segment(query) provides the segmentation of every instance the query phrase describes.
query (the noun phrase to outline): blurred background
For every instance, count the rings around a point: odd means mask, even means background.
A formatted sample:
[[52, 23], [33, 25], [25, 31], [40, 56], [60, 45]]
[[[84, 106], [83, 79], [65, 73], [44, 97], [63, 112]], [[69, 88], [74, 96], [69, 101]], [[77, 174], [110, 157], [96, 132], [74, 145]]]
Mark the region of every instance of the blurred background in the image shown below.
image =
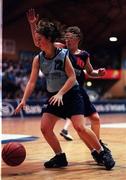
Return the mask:
[[[75, 25], [80, 27], [84, 35], [83, 41], [80, 46], [91, 54], [91, 63], [95, 69], [102, 67], [106, 68], [107, 72], [106, 76], [101, 79], [88, 79], [85, 83], [85, 87], [87, 90], [92, 101], [97, 104], [102, 103], [97, 107], [99, 111], [102, 110], [107, 112], [111, 111], [118, 112], [126, 112], [126, 36], [126, 0], [96, 0], [98, 1], [90, 0], [36, 0], [3, 0], [3, 16], [2, 53], [2, 88], [3, 112], [5, 116], [10, 113], [12, 117], [12, 107], [7, 105], [8, 102], [15, 107], [14, 102], [20, 100], [23, 94], [25, 86], [28, 80], [31, 69], [31, 65], [33, 58], [39, 51], [34, 45], [32, 38], [29, 24], [26, 17], [26, 13], [30, 8], [34, 8], [36, 12], [40, 15], [40, 18], [47, 18], [53, 21], [56, 21], [60, 23], [64, 26], [73, 26]], [[30, 99], [31, 101], [43, 99], [45, 96], [45, 80], [42, 74], [40, 72], [35, 90]], [[110, 107], [109, 108], [110, 103], [115, 105]], [[114, 36], [114, 40], [109, 39]], [[113, 110], [116, 106], [117, 111]]]

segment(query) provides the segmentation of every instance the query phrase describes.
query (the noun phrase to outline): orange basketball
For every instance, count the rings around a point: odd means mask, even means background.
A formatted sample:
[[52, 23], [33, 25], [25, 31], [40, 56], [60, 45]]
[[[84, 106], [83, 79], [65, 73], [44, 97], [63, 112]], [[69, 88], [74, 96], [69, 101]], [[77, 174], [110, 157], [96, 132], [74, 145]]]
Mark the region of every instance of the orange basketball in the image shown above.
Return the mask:
[[5, 163], [10, 166], [17, 166], [21, 164], [25, 159], [26, 155], [26, 151], [23, 145], [17, 142], [12, 142], [8, 143], [3, 147], [2, 152], [2, 158]]

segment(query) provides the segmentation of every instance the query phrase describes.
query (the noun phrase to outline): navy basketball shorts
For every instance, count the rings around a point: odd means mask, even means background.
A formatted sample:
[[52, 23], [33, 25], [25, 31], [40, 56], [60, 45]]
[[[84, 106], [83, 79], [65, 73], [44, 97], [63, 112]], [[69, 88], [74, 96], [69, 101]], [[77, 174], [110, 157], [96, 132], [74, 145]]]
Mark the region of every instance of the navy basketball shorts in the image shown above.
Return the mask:
[[84, 88], [80, 88], [82, 96], [83, 96], [84, 106], [84, 116], [87, 117], [91, 115], [92, 115], [92, 114], [97, 112], [95, 107], [90, 100], [88, 95]]
[[[57, 104], [53, 106], [48, 103], [46, 108], [45, 108], [43, 113], [50, 113], [57, 116], [61, 118], [71, 118], [71, 116], [76, 115], [84, 115], [84, 107], [83, 96], [81, 94], [80, 89], [78, 85], [76, 85], [68, 91], [63, 97], [63, 105], [58, 106]], [[52, 95], [50, 97], [56, 94], [52, 93]]]

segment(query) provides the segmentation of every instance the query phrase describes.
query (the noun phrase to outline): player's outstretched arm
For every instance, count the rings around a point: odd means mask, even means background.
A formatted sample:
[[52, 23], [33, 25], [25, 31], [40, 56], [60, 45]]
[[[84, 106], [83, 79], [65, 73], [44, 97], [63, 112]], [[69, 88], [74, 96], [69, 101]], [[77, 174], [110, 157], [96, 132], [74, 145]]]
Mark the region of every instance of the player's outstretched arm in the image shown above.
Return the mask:
[[24, 94], [22, 99], [20, 103], [16, 108], [15, 110], [15, 114], [19, 112], [21, 109], [21, 108], [25, 108], [25, 105], [28, 98], [29, 98], [33, 91], [35, 87], [39, 72], [39, 65], [38, 56], [36, 56], [33, 61], [31, 74], [30, 77], [30, 78], [26, 86]]
[[26, 13], [27, 19], [30, 25], [32, 36], [34, 43], [36, 47], [40, 47], [38, 45], [38, 43], [35, 37], [35, 32], [39, 18], [39, 14], [36, 14], [34, 9], [29, 9]]

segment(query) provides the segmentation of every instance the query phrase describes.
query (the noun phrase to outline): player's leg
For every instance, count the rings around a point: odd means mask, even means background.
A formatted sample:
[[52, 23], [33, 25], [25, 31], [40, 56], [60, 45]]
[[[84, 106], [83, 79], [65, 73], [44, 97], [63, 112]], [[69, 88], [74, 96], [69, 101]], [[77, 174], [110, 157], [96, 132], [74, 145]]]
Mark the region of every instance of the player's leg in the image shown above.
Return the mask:
[[105, 151], [104, 150], [100, 143], [99, 142], [98, 138], [97, 137], [92, 130], [86, 127], [85, 124], [85, 120], [83, 115], [75, 115], [71, 117], [72, 122], [74, 127], [78, 134], [85, 144], [87, 144], [88, 143], [91, 147], [92, 145], [92, 148], [96, 149], [97, 153], [98, 153], [99, 157], [104, 165], [108, 170], [114, 167], [115, 163], [115, 162], [112, 157], [111, 154]]
[[88, 117], [91, 123], [91, 128], [96, 135], [99, 140], [100, 138], [100, 118], [97, 112], [95, 112], [90, 115]]
[[76, 87], [77, 88], [72, 90], [74, 91], [69, 92], [68, 96], [64, 96], [64, 101], [66, 105], [64, 111], [67, 117], [70, 117], [73, 125], [74, 125], [74, 127], [83, 141], [86, 143], [88, 142], [92, 149], [93, 147], [97, 150], [98, 150], [102, 147], [101, 146], [96, 136], [93, 131], [85, 126], [85, 122], [84, 113], [85, 107], [83, 95], [82, 97], [80, 93], [80, 88]]
[[85, 117], [87, 117], [91, 122], [91, 128], [96, 135], [99, 140], [100, 134], [100, 118], [97, 112], [95, 107], [90, 100], [88, 95], [86, 91], [84, 90], [86, 89], [81, 88], [81, 92], [83, 97], [84, 105], [84, 113]]
[[56, 123], [59, 118], [54, 115], [53, 115], [49, 113], [44, 113], [42, 117], [41, 124], [41, 130], [43, 135], [47, 141], [48, 143], [51, 147], [55, 153], [55, 154], [60, 153], [62, 152], [59, 142], [56, 136], [57, 135], [55, 135], [53, 130]]
[[88, 141], [88, 146], [91, 146], [89, 147], [94, 148], [98, 151], [100, 150], [100, 147], [102, 149], [100, 144], [96, 136], [92, 130], [90, 128], [86, 127], [85, 122], [86, 119], [85, 119], [83, 115], [75, 115], [71, 117], [72, 122], [75, 129], [82, 140], [87, 144]]
[[[81, 92], [83, 96], [84, 106], [84, 115], [90, 120], [91, 124], [91, 128], [96, 135], [99, 140], [99, 141], [102, 146], [104, 150], [110, 152], [110, 151], [102, 141], [101, 142], [100, 135], [100, 117], [96, 110], [95, 106], [94, 106], [90, 100], [88, 95], [85, 90], [86, 89], [81, 89]], [[96, 150], [91, 148], [90, 146], [87, 147], [90, 147], [91, 152], [91, 156], [92, 155], [94, 160], [99, 164], [101, 164], [101, 161], [98, 154]]]
[[111, 152], [109, 148], [105, 146], [107, 145], [103, 143], [100, 136], [100, 120], [101, 122], [99, 114], [96, 112], [94, 113], [93, 113], [89, 116], [87, 117], [90, 119], [91, 123], [91, 128], [94, 132], [99, 140], [100, 144], [101, 144], [105, 151], [107, 151]]
[[56, 155], [48, 161], [44, 163], [44, 165], [46, 168], [50, 168], [61, 167], [67, 166], [68, 163], [66, 157], [65, 153], [63, 153], [59, 142], [56, 136], [53, 131], [54, 127], [56, 123], [59, 118], [56, 116], [52, 114], [48, 113], [44, 113], [42, 117], [41, 124], [41, 129], [42, 133], [45, 138], [47, 142], [51, 147]]

